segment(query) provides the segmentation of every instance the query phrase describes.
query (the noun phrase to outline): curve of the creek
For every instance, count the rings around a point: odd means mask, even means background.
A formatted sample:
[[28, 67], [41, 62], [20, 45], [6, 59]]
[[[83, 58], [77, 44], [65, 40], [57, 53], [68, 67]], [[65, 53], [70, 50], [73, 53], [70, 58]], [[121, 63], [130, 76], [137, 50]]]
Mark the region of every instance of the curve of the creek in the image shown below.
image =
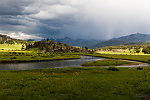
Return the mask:
[[[92, 61], [95, 61], [105, 59], [105, 58], [98, 57], [86, 56], [81, 56], [81, 59], [65, 60], [49, 61], [41, 62], [37, 62], [21, 63], [14, 63], [4, 64], [0, 64], [0, 70], [25, 70], [36, 69], [51, 68], [57, 68], [72, 67], [82, 67], [81, 64]], [[146, 66], [150, 66], [147, 64], [140, 63], [137, 65], [131, 65], [117, 66], [120, 67], [131, 67]]]

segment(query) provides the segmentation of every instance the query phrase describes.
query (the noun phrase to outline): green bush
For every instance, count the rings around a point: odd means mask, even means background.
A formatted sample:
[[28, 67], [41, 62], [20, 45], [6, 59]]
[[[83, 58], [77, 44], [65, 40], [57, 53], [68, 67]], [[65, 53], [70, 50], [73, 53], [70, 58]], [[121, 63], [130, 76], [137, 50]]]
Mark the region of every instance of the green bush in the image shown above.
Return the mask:
[[120, 71], [119, 70], [116, 66], [109, 66], [108, 70], [116, 71]]
[[139, 67], [141, 66], [137, 67], [137, 70], [143, 70], [143, 67]]

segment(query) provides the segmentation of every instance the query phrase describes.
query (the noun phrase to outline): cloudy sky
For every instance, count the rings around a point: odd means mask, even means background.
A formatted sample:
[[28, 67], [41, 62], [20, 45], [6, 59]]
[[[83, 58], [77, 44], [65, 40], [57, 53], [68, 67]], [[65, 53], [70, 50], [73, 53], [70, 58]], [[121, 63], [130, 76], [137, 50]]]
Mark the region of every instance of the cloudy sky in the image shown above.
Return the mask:
[[31, 38], [52, 37], [69, 37], [74, 38], [97, 39], [109, 39], [115, 37], [119, 37], [125, 35], [136, 33], [145, 33], [150, 34], [150, 0], [0, 0], [0, 33], [4, 33], [18, 38]]

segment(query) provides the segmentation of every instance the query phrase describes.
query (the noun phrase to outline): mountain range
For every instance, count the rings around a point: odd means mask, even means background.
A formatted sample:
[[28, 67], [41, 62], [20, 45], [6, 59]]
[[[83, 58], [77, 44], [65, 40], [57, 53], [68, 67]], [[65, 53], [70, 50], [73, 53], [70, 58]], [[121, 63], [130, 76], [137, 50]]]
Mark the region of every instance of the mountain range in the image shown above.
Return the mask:
[[100, 48], [99, 47], [114, 46], [128, 44], [133, 44], [142, 42], [146, 41], [150, 41], [150, 35], [146, 34], [136, 33], [137, 34], [126, 35], [128, 36], [123, 36], [119, 38], [115, 38], [105, 41], [98, 43], [96, 46], [96, 47]]
[[68, 37], [64, 37], [66, 38], [62, 38], [56, 39], [53, 38], [49, 39], [55, 42], [58, 42], [69, 45], [73, 46], [84, 47], [82, 48], [86, 47], [91, 48], [95, 48], [95, 45], [100, 42], [101, 42], [101, 40], [97, 40], [91, 39], [87, 40], [89, 39], [72, 39]]
[[138, 33], [134, 33], [136, 34], [132, 34], [130, 35], [124, 36], [117, 38], [113, 38], [109, 40], [104, 41], [100, 40], [94, 40], [78, 39], [72, 39], [67, 37], [58, 39], [55, 39], [51, 38], [50, 40], [57, 42], [59, 42], [73, 46], [85, 47], [92, 48], [97, 48], [109, 46], [115, 46], [127, 44], [132, 44], [148, 41], [150, 41], [150, 35], [146, 34]]
[[[144, 44], [148, 45], [150, 43], [148, 42], [144, 42], [146, 41], [150, 41], [150, 35], [146, 34], [138, 33], [134, 33], [136, 34], [132, 34], [130, 35], [124, 36], [117, 38], [113, 38], [109, 40], [105, 41], [100, 40], [88, 39], [90, 40], [86, 39], [72, 39], [68, 37], [55, 39], [53, 38], [52, 38], [48, 40], [52, 40], [52, 41], [61, 43], [66, 44], [71, 46], [75, 46], [85, 48], [83, 47], [93, 48], [97, 48], [109, 46], [115, 46], [129, 44], [135, 44], [140, 45]], [[12, 44], [13, 43], [23, 43], [29, 41], [34, 41], [33, 39], [23, 40], [18, 39], [14, 39], [5, 35], [0, 34], [0, 42], [1, 44], [6, 43]], [[46, 39], [41, 40], [43, 41]]]

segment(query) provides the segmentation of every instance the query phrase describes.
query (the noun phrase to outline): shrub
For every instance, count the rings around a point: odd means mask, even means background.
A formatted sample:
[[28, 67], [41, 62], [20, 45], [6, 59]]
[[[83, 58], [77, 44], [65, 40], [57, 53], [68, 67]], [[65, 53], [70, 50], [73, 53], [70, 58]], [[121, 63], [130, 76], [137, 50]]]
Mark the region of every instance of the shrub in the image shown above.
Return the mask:
[[116, 71], [120, 71], [119, 70], [116, 66], [109, 66], [108, 70]]
[[9, 59], [16, 59], [16, 57], [12, 57]]
[[141, 66], [137, 67], [137, 70], [143, 70], [143, 67], [139, 67]]

